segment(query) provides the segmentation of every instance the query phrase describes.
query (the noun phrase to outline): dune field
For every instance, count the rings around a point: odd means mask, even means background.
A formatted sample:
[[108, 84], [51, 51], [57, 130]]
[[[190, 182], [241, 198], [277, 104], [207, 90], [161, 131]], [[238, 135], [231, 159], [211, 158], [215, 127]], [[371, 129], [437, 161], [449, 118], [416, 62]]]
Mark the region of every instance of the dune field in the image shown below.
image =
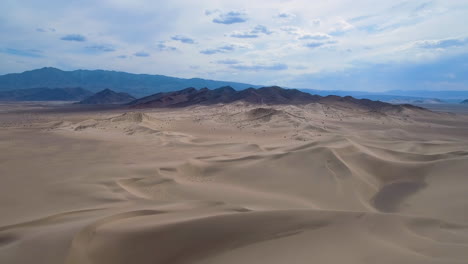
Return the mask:
[[314, 103], [301, 106], [283, 105], [252, 105], [237, 102], [233, 104], [166, 109], [74, 110], [61, 111], [58, 105], [0, 105], [0, 263], [96, 264], [215, 263], [409, 263], [468, 263], [468, 116], [464, 114], [437, 113], [419, 109], [413, 109], [384, 113]]

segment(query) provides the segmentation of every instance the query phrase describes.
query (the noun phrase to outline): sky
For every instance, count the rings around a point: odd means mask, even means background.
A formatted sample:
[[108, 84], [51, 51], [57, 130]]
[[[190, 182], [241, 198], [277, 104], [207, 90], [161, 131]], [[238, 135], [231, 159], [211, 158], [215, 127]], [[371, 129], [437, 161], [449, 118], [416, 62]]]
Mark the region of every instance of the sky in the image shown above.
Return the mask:
[[0, 5], [0, 75], [45, 67], [54, 67], [64, 70], [87, 69], [100, 69], [173, 76], [187, 78], [196, 77], [263, 85], [276, 85], [297, 88], [381, 91], [396, 89], [403, 90], [468, 90], [468, 0], [413, 0], [409, 1], [387, 0], [334, 0], [324, 1], [290, 0], [123, 0], [78, 1], [72, 0], [1, 0]]

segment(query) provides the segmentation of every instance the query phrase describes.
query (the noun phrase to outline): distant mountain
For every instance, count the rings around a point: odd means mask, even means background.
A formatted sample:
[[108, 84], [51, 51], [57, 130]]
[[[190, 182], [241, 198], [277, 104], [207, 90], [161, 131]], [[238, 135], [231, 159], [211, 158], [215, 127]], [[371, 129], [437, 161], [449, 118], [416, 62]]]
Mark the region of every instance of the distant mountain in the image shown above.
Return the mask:
[[327, 90], [305, 89], [299, 89], [302, 91], [323, 96], [333, 95], [342, 96], [351, 96], [356, 98], [363, 99], [378, 100], [391, 103], [419, 103], [416, 101], [421, 101], [431, 103], [436, 103], [437, 99], [441, 101], [440, 103], [457, 103], [464, 98], [468, 97], [468, 91], [401, 91], [397, 90], [382, 92], [351, 91], [335, 90]]
[[95, 94], [90, 96], [79, 102], [77, 103], [80, 104], [124, 104], [132, 101], [136, 99], [136, 98], [127, 93], [121, 92], [115, 92], [109, 89], [105, 89]]
[[331, 105], [341, 107], [381, 112], [392, 111], [399, 111], [405, 108], [424, 109], [410, 105], [393, 105], [388, 103], [363, 99], [357, 99], [349, 96], [343, 97], [333, 95], [324, 97], [317, 95], [313, 95], [294, 89], [285, 89], [276, 86], [259, 88], [257, 89], [251, 88], [239, 91], [234, 90], [232, 87], [227, 86], [212, 90], [204, 88], [199, 90], [192, 88], [187, 88], [179, 91], [163, 93], [159, 93], [136, 100], [129, 103], [129, 107], [136, 108], [183, 107], [195, 105], [211, 105], [221, 103], [230, 103], [240, 101], [256, 104], [267, 104], [271, 105], [278, 104], [290, 104], [294, 105], [299, 104], [320, 103], [326, 105]]
[[442, 91], [420, 90], [392, 90], [385, 92], [387, 94], [405, 96], [409, 96], [427, 98], [436, 98], [444, 100], [461, 100], [468, 97], [468, 91], [454, 91], [452, 90]]
[[201, 88], [206, 87], [212, 89], [223, 86], [230, 86], [239, 90], [257, 86], [248, 84], [232, 82], [208, 80], [197, 78], [187, 79], [171, 77], [160, 75], [138, 74], [134, 74], [122, 72], [99, 70], [86, 70], [64, 71], [54, 68], [48, 67], [20, 73], [0, 75], [0, 91], [5, 90], [12, 90], [43, 87], [53, 88], [58, 87], [80, 87], [95, 92], [108, 88], [120, 92], [125, 92], [133, 95], [139, 97], [161, 92], [165, 92], [179, 90], [188, 87], [192, 87]]
[[464, 100], [461, 102], [459, 103], [464, 104], [468, 104], [468, 99], [467, 99], [465, 100]]
[[436, 98], [421, 98], [419, 99], [399, 99], [391, 100], [390, 103], [397, 104], [442, 104], [446, 102]]
[[0, 91], [0, 101], [78, 101], [83, 99], [93, 94], [94, 93], [82, 88], [78, 87], [76, 88], [40, 88], [24, 89], [8, 91]]

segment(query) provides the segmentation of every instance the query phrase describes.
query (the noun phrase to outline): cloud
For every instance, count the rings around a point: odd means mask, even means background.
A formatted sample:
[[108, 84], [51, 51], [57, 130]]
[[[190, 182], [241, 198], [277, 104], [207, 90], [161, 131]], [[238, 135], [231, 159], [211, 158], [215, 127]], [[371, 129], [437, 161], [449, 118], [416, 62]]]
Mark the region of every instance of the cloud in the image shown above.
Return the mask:
[[279, 63], [278, 64], [266, 65], [262, 64], [256, 65], [234, 65], [230, 66], [230, 68], [238, 70], [247, 71], [276, 71], [287, 70], [288, 68], [289, 67], [285, 64]]
[[233, 59], [227, 59], [223, 60], [219, 60], [215, 62], [218, 64], [231, 65], [237, 64], [240, 64], [241, 62], [237, 60]]
[[117, 58], [124, 59], [128, 58], [127, 57], [126, 55], [120, 55], [118, 56], [117, 57]]
[[305, 34], [303, 29], [300, 28], [296, 26], [284, 26], [279, 29], [291, 35], [301, 35]]
[[159, 51], [175, 51], [178, 49], [175, 47], [166, 45], [164, 41], [159, 42], [156, 46], [156, 49]]
[[273, 33], [273, 32], [269, 30], [266, 26], [260, 25], [258, 25], [249, 31], [235, 31], [229, 35], [231, 36], [229, 37], [242, 38], [258, 38], [260, 35], [261, 34], [269, 35]]
[[310, 33], [301, 28], [293, 26], [288, 26], [284, 27], [281, 27], [280, 29], [290, 35], [297, 36], [298, 41], [299, 40], [315, 40], [309, 45], [307, 46], [312, 46], [316, 47], [321, 46], [328, 43], [322, 41], [333, 39], [331, 38], [333, 37], [328, 34], [319, 32], [314, 33]]
[[344, 69], [340, 71], [326, 71], [296, 76], [290, 83], [290, 87], [306, 87], [314, 89], [337, 90], [365, 90], [369, 91], [408, 90], [446, 90], [451, 89], [468, 90], [468, 75], [466, 75], [466, 61], [468, 61], [468, 54], [466, 53], [461, 55], [445, 57], [425, 63], [409, 63], [403, 64], [399, 62], [378, 64], [359, 64], [352, 68]]
[[429, 8], [433, 6], [433, 2], [424, 2], [417, 6], [412, 10], [412, 14], [417, 16], [424, 15], [432, 11]]
[[428, 40], [418, 41], [414, 43], [415, 48], [430, 49], [441, 49], [457, 47], [468, 45], [468, 38], [447, 38], [449, 39], [433, 40]]
[[294, 66], [293, 68], [299, 70], [304, 70], [308, 69], [308, 67], [303, 65], [296, 65], [298, 66]]
[[323, 33], [317, 33], [313, 34], [307, 34], [300, 37], [298, 38], [301, 40], [326, 40], [331, 39], [331, 36], [327, 34]]
[[282, 20], [284, 20], [289, 21], [295, 19], [296, 17], [296, 15], [292, 13], [284, 12], [282, 12], [278, 14], [274, 17]]
[[191, 38], [184, 36], [180, 35], [176, 35], [171, 38], [173, 40], [179, 41], [186, 44], [195, 44], [195, 41]]
[[435, 17], [446, 12], [446, 9], [434, 4], [434, 1], [430, 2], [410, 1], [404, 1], [404, 2], [382, 10], [379, 12], [352, 18], [347, 21], [359, 24], [358, 29], [370, 33], [380, 33], [385, 31], [389, 31], [405, 27], [414, 26], [427, 20]]
[[211, 10], [205, 10], [205, 15], [209, 16], [210, 15], [222, 12], [218, 9], [213, 9]]
[[235, 50], [235, 47], [232, 45], [225, 45], [227, 46], [223, 46], [216, 48], [212, 49], [208, 49], [200, 51], [200, 53], [204, 54], [209, 55], [220, 53], [226, 53], [226, 52]]
[[304, 44], [305, 47], [312, 48], [317, 48], [322, 46], [326, 44], [322, 42], [312, 42]]
[[53, 28], [43, 29], [45, 28], [36, 28], [36, 31], [39, 32], [54, 32], [57, 31]]
[[345, 20], [343, 19], [341, 19], [337, 22], [336, 22], [330, 31], [330, 34], [333, 35], [341, 35], [354, 28], [354, 26]]
[[206, 50], [201, 50], [200, 53], [207, 55], [217, 54], [218, 53], [222, 53], [223, 51], [219, 49], [204, 49]]
[[34, 49], [20, 49], [7, 48], [3, 49], [0, 49], [0, 52], [3, 53], [11, 55], [19, 56], [23, 57], [38, 58], [43, 57], [41, 53], [42, 53], [42, 51]]
[[248, 47], [247, 45], [235, 44], [230, 44], [222, 46], [212, 49], [206, 49], [199, 52], [206, 55], [210, 55], [220, 53], [224, 53], [233, 51], [237, 49], [247, 48]]
[[313, 41], [315, 42], [311, 42], [304, 44], [305, 47], [312, 48], [312, 49], [320, 47], [326, 45], [338, 43], [335, 41], [325, 41], [327, 42]]
[[61, 40], [68, 41], [73, 41], [82, 42], [86, 41], [86, 37], [82, 36], [84, 35], [76, 34], [68, 34], [70, 35], [66, 35], [60, 38]]
[[321, 24], [321, 20], [319, 19], [316, 19], [312, 20], [312, 23], [316, 26], [320, 26]]
[[273, 32], [269, 30], [266, 26], [260, 25], [258, 25], [250, 32], [255, 33], [260, 33], [268, 35], [272, 34]]
[[[242, 23], [247, 21], [248, 19], [247, 15], [245, 12], [237, 11], [229, 11], [231, 12], [221, 13], [218, 12], [218, 16], [213, 19], [212, 22], [220, 24], [227, 24]], [[213, 14], [214, 13], [209, 13], [209, 15]], [[205, 10], [205, 14], [207, 14], [206, 12]]]
[[234, 32], [230, 34], [230, 37], [239, 38], [258, 38], [259, 36], [260, 35], [249, 32], [234, 31]]
[[364, 15], [360, 16], [354, 17], [348, 20], [350, 22], [354, 23], [363, 21], [376, 17], [373, 15]]
[[133, 54], [134, 56], [139, 57], [149, 57], [150, 55], [149, 53], [142, 51], [138, 52], [137, 52]]
[[115, 51], [115, 48], [111, 46], [105, 45], [91, 45], [93, 46], [88, 46], [85, 48], [89, 51], [94, 52], [111, 52]]

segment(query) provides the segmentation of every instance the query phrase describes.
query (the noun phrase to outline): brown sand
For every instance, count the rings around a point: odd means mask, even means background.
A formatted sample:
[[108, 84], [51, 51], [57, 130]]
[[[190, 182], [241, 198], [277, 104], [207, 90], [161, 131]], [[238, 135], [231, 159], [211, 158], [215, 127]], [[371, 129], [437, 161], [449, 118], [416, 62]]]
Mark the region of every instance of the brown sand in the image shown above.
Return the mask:
[[19, 113], [17, 104], [0, 105], [0, 209], [0, 263], [43, 263], [92, 264], [147, 263], [461, 263], [468, 263], [468, 120], [467, 116], [415, 111], [383, 115], [315, 104], [304, 106], [252, 106], [239, 104], [132, 112], [114, 110], [61, 113], [60, 108], [37, 112], [37, 105]]

